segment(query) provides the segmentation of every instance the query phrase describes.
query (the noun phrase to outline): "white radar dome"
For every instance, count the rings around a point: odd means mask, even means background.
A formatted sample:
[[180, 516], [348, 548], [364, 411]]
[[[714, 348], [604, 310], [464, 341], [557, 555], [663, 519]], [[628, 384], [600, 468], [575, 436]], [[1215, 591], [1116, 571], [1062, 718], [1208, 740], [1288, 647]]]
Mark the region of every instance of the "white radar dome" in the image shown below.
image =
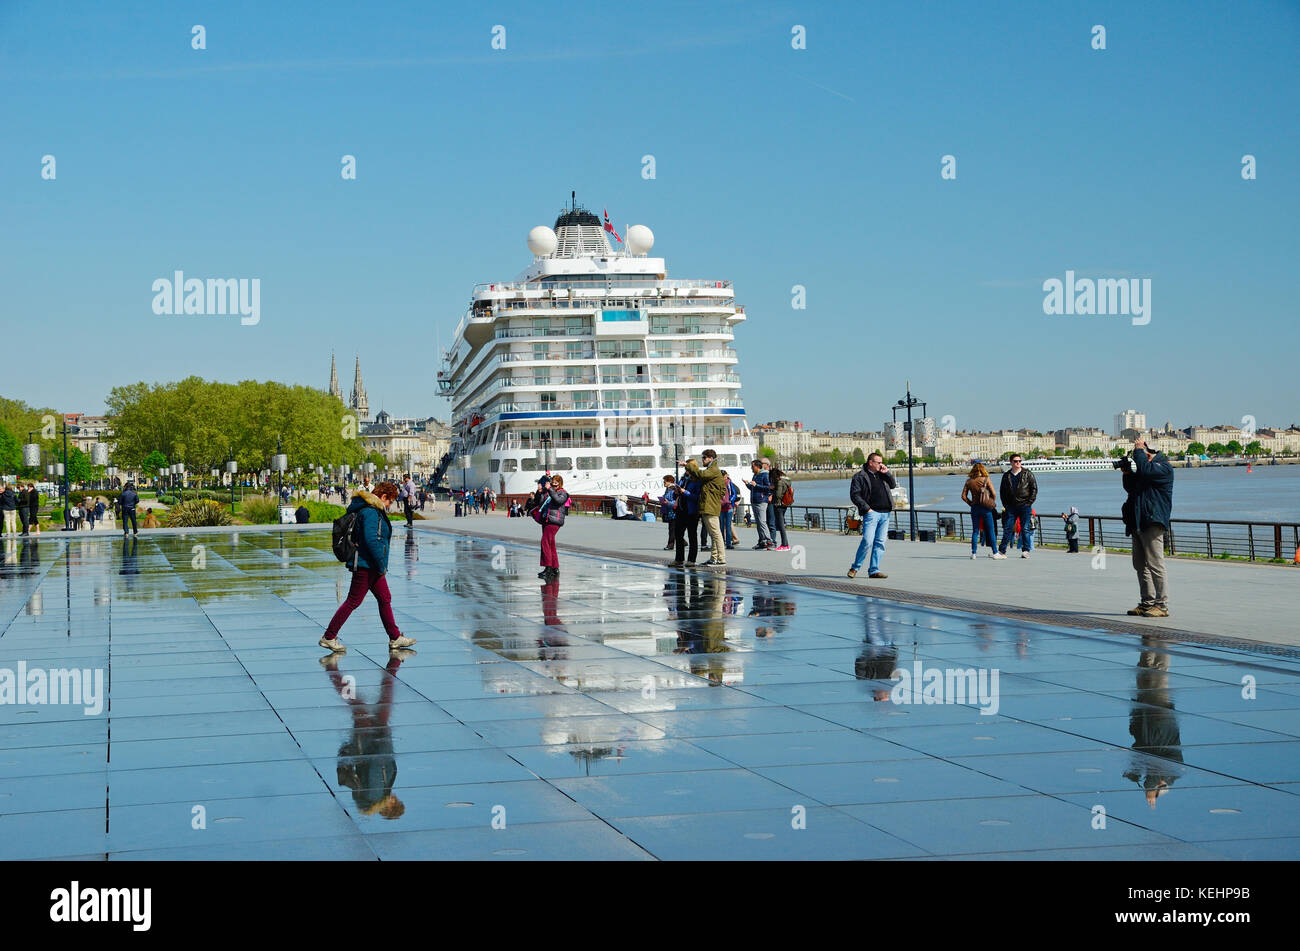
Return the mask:
[[629, 251], [634, 254], [641, 254], [648, 253], [654, 245], [654, 235], [649, 227], [637, 224], [629, 227], [627, 233], [627, 246]]
[[544, 257], [553, 253], [558, 246], [558, 238], [554, 231], [546, 226], [536, 226], [529, 232], [527, 243], [529, 249], [535, 256]]

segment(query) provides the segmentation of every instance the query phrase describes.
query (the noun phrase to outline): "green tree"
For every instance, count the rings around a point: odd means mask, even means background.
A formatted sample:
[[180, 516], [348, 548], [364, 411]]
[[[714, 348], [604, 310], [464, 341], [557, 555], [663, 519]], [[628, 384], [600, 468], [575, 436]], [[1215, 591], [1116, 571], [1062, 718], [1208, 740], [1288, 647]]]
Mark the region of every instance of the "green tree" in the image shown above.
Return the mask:
[[[84, 483], [89, 481], [92, 475], [92, 468], [88, 454], [75, 447], [71, 447], [65, 462], [66, 475], [69, 483]], [[58, 457], [63, 460], [61, 451]]]
[[143, 472], [148, 475], [156, 475], [160, 469], [168, 465], [167, 460], [163, 453], [157, 450], [152, 450], [145, 458], [140, 466]]
[[1243, 449], [1242, 445], [1239, 441], [1234, 439], [1229, 441], [1225, 447], [1228, 454], [1233, 455], [1240, 455]]
[[844, 458], [842, 451], [838, 448], [833, 448], [830, 454], [830, 463], [837, 468], [841, 466]]
[[1244, 450], [1246, 455], [1257, 456], [1264, 454], [1264, 450], [1260, 441], [1254, 440], [1247, 444]]
[[1192, 442], [1187, 446], [1186, 454], [1198, 456], [1205, 455], [1207, 451], [1207, 447], [1203, 444], [1199, 442]]
[[852, 460], [855, 465], [860, 466], [865, 463], [865, 455], [863, 449], [860, 447], [855, 447], [852, 452]]
[[907, 463], [907, 453], [902, 449], [896, 451], [890, 459], [891, 464], [902, 465]]
[[759, 447], [758, 456], [764, 458], [775, 461], [776, 457], [776, 451], [774, 447], [767, 445]]
[[1213, 457], [1224, 455], [1226, 451], [1226, 446], [1221, 443], [1215, 442], [1210, 444], [1206, 449], [1207, 453]]
[[1122, 446], [1114, 446], [1109, 452], [1109, 456], [1113, 458], [1120, 458], [1126, 455], [1126, 449]]
[[21, 454], [21, 449], [17, 440], [12, 433], [4, 424], [0, 422], [0, 472], [6, 473], [15, 472], [20, 468], [22, 459]]

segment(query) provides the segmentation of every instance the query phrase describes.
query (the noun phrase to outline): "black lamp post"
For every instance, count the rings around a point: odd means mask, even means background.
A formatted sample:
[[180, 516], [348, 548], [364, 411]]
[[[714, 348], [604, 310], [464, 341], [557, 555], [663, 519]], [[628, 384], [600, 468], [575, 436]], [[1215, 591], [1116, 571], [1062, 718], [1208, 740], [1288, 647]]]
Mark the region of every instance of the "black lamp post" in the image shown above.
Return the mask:
[[912, 396], [910, 389], [910, 381], [906, 381], [906, 399], [899, 400], [892, 409], [895, 422], [897, 418], [897, 412], [902, 408], [906, 413], [906, 419], [904, 429], [908, 437], [908, 492], [910, 540], [915, 541], [917, 537], [917, 523], [914, 500], [914, 473], [912, 423], [912, 408], [919, 405], [922, 409], [922, 414], [924, 418], [926, 404]]
[[[59, 467], [62, 477], [62, 499], [65, 518], [65, 531], [71, 530], [68, 502], [69, 492], [69, 480], [67, 467], [69, 462], [67, 437], [70, 428], [65, 415], [63, 425], [63, 462]], [[74, 434], [79, 433], [79, 426], [72, 426], [71, 428]]]

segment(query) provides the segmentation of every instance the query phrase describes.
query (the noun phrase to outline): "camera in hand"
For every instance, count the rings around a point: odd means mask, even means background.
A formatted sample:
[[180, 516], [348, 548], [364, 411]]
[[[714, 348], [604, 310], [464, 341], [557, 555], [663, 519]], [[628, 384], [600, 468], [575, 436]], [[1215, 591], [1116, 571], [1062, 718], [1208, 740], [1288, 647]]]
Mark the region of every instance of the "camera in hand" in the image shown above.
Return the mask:
[[1113, 469], [1122, 470], [1127, 473], [1133, 472], [1131, 457], [1125, 456], [1113, 461], [1112, 464]]

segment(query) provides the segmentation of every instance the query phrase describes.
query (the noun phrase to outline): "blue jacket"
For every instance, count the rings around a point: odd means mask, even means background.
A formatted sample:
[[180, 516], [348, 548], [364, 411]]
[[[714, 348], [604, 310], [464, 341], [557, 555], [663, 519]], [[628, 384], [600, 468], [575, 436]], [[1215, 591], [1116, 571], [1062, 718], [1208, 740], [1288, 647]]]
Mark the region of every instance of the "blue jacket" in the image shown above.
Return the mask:
[[1145, 449], [1134, 449], [1132, 453], [1134, 464], [1133, 487], [1136, 491], [1129, 494], [1134, 503], [1133, 513], [1137, 531], [1153, 524], [1159, 524], [1169, 529], [1172, 509], [1172, 490], [1174, 474], [1167, 457], [1158, 451], [1149, 461]]
[[676, 512], [676, 504], [679, 494], [676, 483], [665, 490], [665, 493], [659, 499], [661, 506], [661, 512], [665, 521], [671, 521], [675, 518]]
[[684, 502], [684, 514], [688, 516], [698, 515], [699, 511], [700, 496], [702, 487], [699, 481], [691, 477], [686, 477], [678, 484], [680, 493], [679, 510]]
[[771, 489], [768, 471], [761, 470], [754, 475], [752, 481], [755, 485], [750, 489], [751, 497], [751, 504], [768, 503], [771, 498]]
[[128, 488], [119, 495], [119, 502], [123, 510], [132, 511], [136, 508], [139, 502], [139, 497], [135, 490]]
[[358, 512], [358, 547], [353, 564], [348, 564], [349, 570], [361, 569], [376, 570], [385, 575], [388, 569], [389, 550], [392, 528], [382, 499], [363, 489], [359, 489], [351, 499], [347, 512]]

